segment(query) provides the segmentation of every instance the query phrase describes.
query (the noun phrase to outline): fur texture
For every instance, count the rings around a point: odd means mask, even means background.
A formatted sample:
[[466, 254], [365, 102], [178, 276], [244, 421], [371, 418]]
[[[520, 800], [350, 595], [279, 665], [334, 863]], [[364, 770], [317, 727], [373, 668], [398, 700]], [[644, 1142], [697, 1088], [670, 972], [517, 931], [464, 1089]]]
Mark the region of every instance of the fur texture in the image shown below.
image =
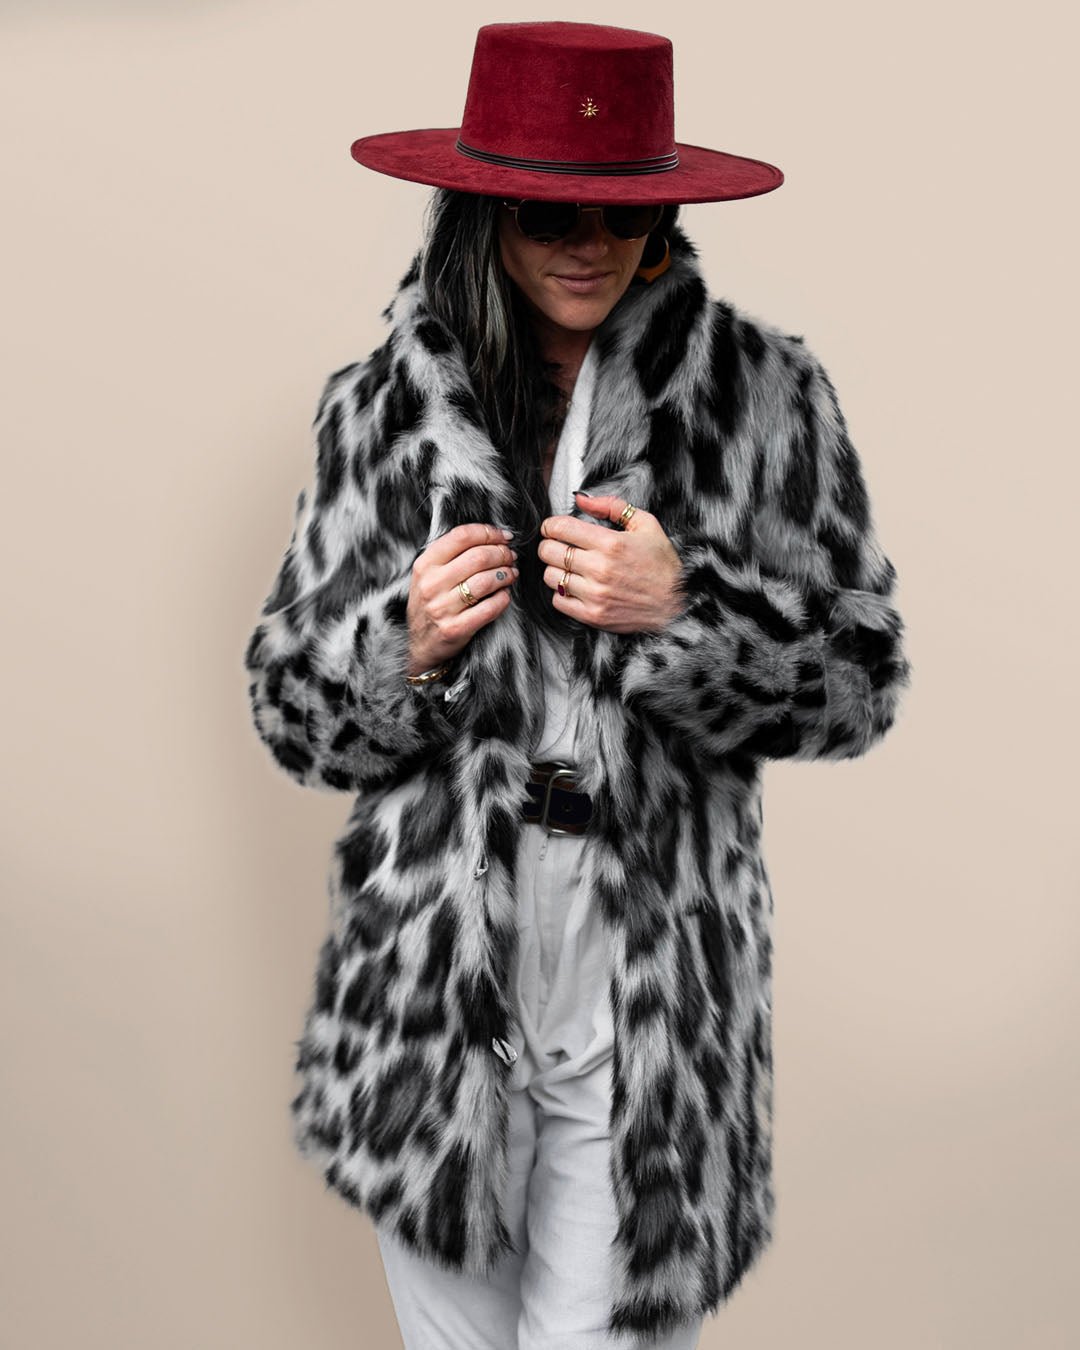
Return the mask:
[[[587, 708], [580, 762], [597, 821], [585, 844], [585, 877], [610, 937], [610, 997], [616, 1026], [609, 1172], [618, 1208], [609, 1329], [650, 1338], [724, 1303], [772, 1238], [771, 889], [760, 847], [762, 762], [772, 759], [837, 759], [861, 755], [892, 727], [909, 673], [891, 566], [876, 540], [864, 478], [829, 377], [801, 340], [707, 296], [692, 245], [674, 230], [671, 270], [651, 286], [632, 286], [598, 334], [600, 358], [582, 484], [594, 494], [615, 493], [656, 514], [683, 559], [682, 612], [663, 631], [618, 635], [581, 625], [573, 641], [573, 697]], [[245, 654], [255, 729], [295, 782], [356, 797], [330, 871], [331, 917], [295, 1062], [301, 1089], [291, 1104], [297, 1145], [339, 1193], [432, 1262], [482, 1275], [512, 1247], [500, 1206], [506, 1177], [507, 1069], [492, 1040], [513, 1034], [512, 972], [516, 958], [515, 864], [522, 785], [543, 712], [517, 603], [472, 638], [452, 686], [406, 686], [406, 603], [414, 558], [456, 523], [506, 520], [512, 489], [485, 429], [456, 340], [425, 311], [414, 263], [386, 312], [391, 334], [377, 352], [329, 377], [314, 421], [314, 481], [299, 496], [290, 546]]]

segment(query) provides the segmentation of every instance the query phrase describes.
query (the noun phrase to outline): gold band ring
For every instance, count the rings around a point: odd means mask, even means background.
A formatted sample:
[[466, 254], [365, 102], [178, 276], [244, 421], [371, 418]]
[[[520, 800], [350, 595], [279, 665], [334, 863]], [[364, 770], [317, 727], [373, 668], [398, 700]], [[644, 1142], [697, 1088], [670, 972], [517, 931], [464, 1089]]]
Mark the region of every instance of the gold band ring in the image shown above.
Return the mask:
[[569, 573], [572, 569], [572, 558], [576, 546], [572, 545], [567, 545], [567, 546], [564, 558], [564, 569]]
[[636, 508], [628, 502], [616, 522], [616, 528], [625, 529]]
[[470, 607], [477, 603], [477, 599], [473, 595], [468, 585], [467, 579], [457, 583], [457, 589], [461, 596], [466, 607]]
[[569, 597], [569, 579], [572, 574], [569, 570], [565, 570], [562, 578], [558, 585], [558, 593], [563, 596]]

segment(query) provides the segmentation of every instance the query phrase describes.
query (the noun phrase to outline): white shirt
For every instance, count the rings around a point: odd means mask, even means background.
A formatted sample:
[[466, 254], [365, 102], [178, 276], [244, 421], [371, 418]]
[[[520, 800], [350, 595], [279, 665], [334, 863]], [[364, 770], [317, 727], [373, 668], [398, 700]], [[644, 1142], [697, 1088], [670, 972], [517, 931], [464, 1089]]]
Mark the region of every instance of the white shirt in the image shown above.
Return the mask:
[[[555, 759], [574, 764], [578, 709], [572, 706], [569, 694], [569, 675], [571, 656], [571, 638], [553, 635], [540, 628], [538, 633], [545, 698], [545, 721], [540, 738], [531, 756], [535, 760]], [[570, 514], [574, 505], [572, 491], [582, 480], [583, 462], [595, 374], [595, 342], [591, 342], [577, 377], [557, 446], [549, 486], [552, 514]]]

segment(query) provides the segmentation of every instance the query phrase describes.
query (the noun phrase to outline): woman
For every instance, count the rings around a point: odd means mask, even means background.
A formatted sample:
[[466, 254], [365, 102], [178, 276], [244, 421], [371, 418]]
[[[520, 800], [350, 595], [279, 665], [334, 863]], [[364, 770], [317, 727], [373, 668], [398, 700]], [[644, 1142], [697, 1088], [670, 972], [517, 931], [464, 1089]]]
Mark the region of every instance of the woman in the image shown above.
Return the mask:
[[863, 754], [892, 727], [909, 674], [892, 568], [876, 538], [861, 468], [829, 377], [801, 340], [707, 296], [693, 248], [676, 223], [679, 202], [725, 200], [775, 189], [783, 175], [764, 162], [674, 142], [670, 43], [652, 34], [578, 24], [515, 24], [479, 30], [462, 127], [364, 137], [351, 147], [360, 164], [437, 187], [425, 242], [386, 313], [391, 333], [376, 353], [331, 375], [316, 412], [314, 488], [300, 494], [290, 547], [245, 654], [255, 726], [296, 782], [355, 796], [330, 877], [332, 913], [296, 1063], [302, 1086], [292, 1103], [297, 1143], [340, 1195], [372, 1216], [407, 1347], [606, 1346], [628, 1336], [671, 1350], [696, 1345], [703, 1317], [727, 1299], [772, 1238], [771, 889], [760, 847], [762, 764], [771, 759], [836, 759]]

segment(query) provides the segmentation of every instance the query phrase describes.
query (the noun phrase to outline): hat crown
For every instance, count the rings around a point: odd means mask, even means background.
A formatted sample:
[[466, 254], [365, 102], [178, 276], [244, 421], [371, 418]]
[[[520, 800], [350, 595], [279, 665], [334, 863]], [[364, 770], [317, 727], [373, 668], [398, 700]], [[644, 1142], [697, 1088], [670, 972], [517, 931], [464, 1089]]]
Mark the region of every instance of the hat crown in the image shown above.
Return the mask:
[[640, 165], [642, 172], [673, 168], [678, 162], [674, 131], [673, 52], [671, 41], [661, 35], [597, 24], [562, 22], [488, 24], [478, 30], [458, 145], [459, 152], [495, 162], [569, 166]]

